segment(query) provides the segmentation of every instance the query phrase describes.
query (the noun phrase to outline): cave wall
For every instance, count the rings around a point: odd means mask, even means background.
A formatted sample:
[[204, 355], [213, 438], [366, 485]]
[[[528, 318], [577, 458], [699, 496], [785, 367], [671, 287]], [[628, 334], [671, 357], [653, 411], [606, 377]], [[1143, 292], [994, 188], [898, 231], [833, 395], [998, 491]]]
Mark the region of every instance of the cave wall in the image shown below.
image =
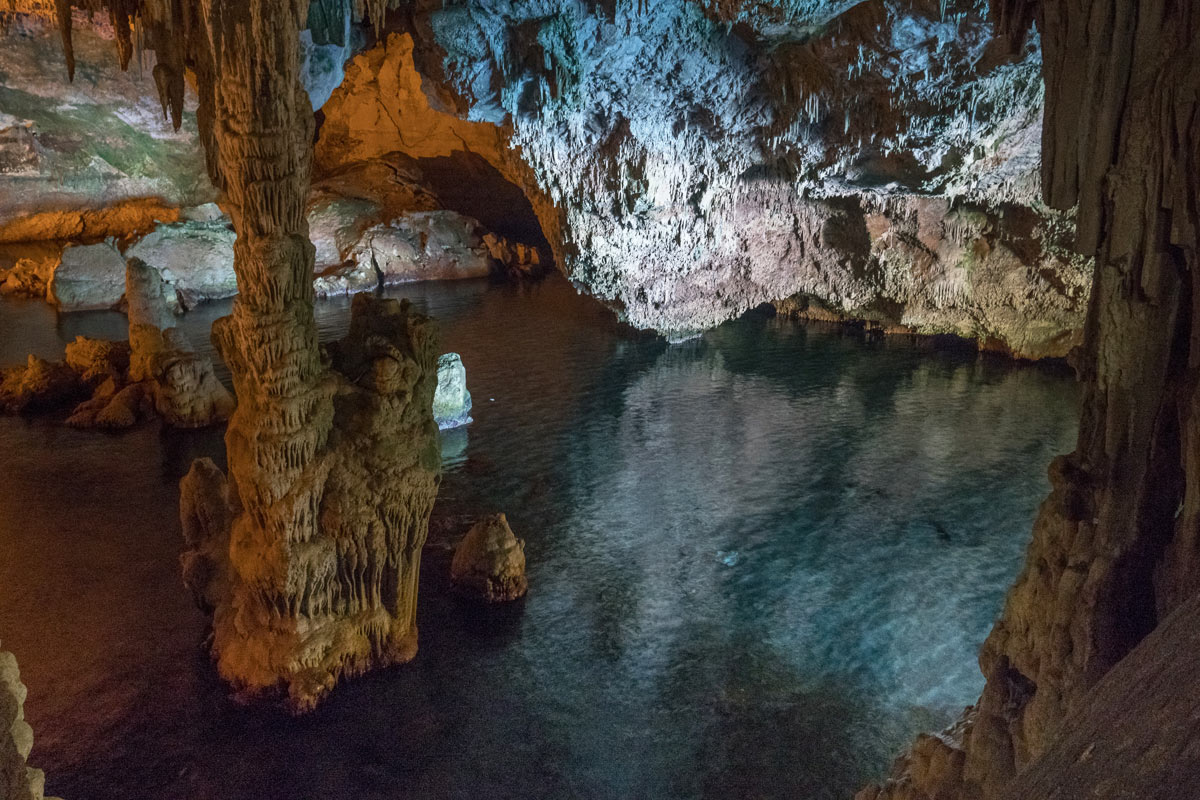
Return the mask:
[[815, 298], [823, 312], [877, 320], [886, 327], [995, 339], [1022, 355], [1062, 355], [1079, 340], [1070, 334], [1082, 327], [1089, 279], [1088, 261], [1070, 252], [1071, 218], [1039, 203], [1038, 147], [1041, 116], [1040, 45], [1032, 38], [1012, 55], [999, 45], [982, 3], [937, 4], [875, 0], [860, 4], [704, 3], [673, 0], [655, 3], [421, 3], [412, 16], [421, 67], [438, 87], [452, 89], [460, 115], [512, 131], [511, 141], [562, 220], [548, 236], [568, 277], [620, 310], [634, 324], [680, 335], [709, 327], [756, 305], [797, 295]]
[[80, 24], [75, 40], [80, 66], [73, 82], [68, 81], [52, 4], [19, 4], [20, 11], [8, 11], [0, 3], [0, 243], [33, 240], [79, 238], [92, 240], [152, 229], [157, 222], [178, 219], [179, 208], [213, 201], [217, 195], [206, 173], [194, 111], [196, 98], [190, 90], [179, 130], [175, 130], [158, 98], [150, 68], [120, 72], [110, 24]]
[[[218, 193], [208, 178], [195, 110], [198, 102], [194, 87], [186, 83], [178, 128], [158, 95], [152, 52], [132, 56], [127, 69], [122, 69], [115, 30], [109, 13], [73, 11], [72, 46], [77, 69], [69, 80], [53, 1], [15, 0], [0, 4], [0, 244], [57, 239], [96, 241], [110, 236], [125, 238], [153, 230], [157, 223], [179, 220], [181, 211], [215, 201]], [[364, 37], [346, 18], [344, 44], [316, 44], [307, 30], [300, 35], [300, 75], [315, 108], [319, 108], [342, 81], [344, 62]]]
[[[1019, 42], [1035, 8], [1046, 51], [1047, 118], [1043, 170], [1046, 197], [1053, 205], [1079, 207], [1078, 247], [1097, 261], [1081, 371], [1086, 386], [1077, 450], [1051, 465], [1052, 492], [1039, 511], [1027, 562], [979, 659], [988, 684], [955, 732], [919, 740], [911, 757], [898, 763], [890, 783], [864, 791], [862, 798], [993, 798], [1006, 796], [1015, 777], [1048, 759], [1059, 742], [1076, 735], [1076, 718], [1087, 711], [1094, 720], [1113, 690], [1096, 686], [1168, 616], [1196, 593], [1200, 517], [1200, 440], [1197, 433], [1197, 367], [1200, 361], [1194, 286], [1200, 237], [1200, 214], [1195, 203], [1200, 181], [1200, 10], [1189, 4], [1108, 0], [1034, 5], [1008, 0], [996, 8], [1007, 34]], [[1162, 790], [1162, 777], [1194, 743], [1194, 728], [1183, 727], [1184, 740], [1158, 740], [1176, 756], [1145, 759], [1130, 750], [1126, 778]], [[1160, 645], [1163, 671], [1185, 671], [1195, 652]], [[1163, 709], [1124, 706], [1149, 724]], [[1178, 733], [1178, 719], [1190, 713], [1186, 704], [1166, 714]]]
[[[909, 0], [870, 0], [861, 4], [671, 0], [651, 4], [529, 0], [499, 4], [418, 0], [392, 13], [372, 36], [335, 0], [320, 0], [317, 29], [301, 33], [301, 71], [315, 105], [324, 102], [316, 145], [319, 176], [402, 154], [417, 159], [457, 159], [462, 180], [505, 181], [522, 188], [559, 266], [581, 288], [601, 298], [636, 325], [685, 336], [767, 301], [812, 317], [871, 319], [887, 330], [958, 334], [1025, 356], [1065, 355], [1079, 340], [1090, 282], [1088, 260], [1071, 252], [1072, 216], [1041, 204], [1038, 147], [1041, 125], [1041, 43], [1033, 36], [1013, 53], [999, 45], [982, 1], [943, 5]], [[112, 49], [93, 60], [88, 37], [104, 38], [104, 25], [78, 23], [80, 79], [116, 72]], [[147, 69], [131, 92], [164, 125]], [[169, 209], [199, 198], [142, 188]], [[94, 183], [105, 161], [94, 159], [75, 173]], [[342, 80], [342, 59], [371, 39], [375, 43], [350, 61]], [[143, 159], [148, 165], [169, 162], [160, 146]]]

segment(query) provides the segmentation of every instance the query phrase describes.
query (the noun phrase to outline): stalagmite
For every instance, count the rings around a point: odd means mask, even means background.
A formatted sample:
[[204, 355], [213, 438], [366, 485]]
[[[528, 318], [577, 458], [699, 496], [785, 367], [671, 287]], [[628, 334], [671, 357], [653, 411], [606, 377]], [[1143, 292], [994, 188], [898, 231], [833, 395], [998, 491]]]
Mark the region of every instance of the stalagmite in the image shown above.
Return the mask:
[[[313, 250], [305, 217], [312, 154], [313, 113], [299, 78], [299, 33], [305, 26], [309, 0], [117, 3], [109, 2], [119, 20], [136, 18], [148, 33], [164, 103], [178, 120], [185, 66], [196, 72], [200, 105], [198, 116], [214, 183], [221, 189], [235, 229], [234, 264], [239, 290], [231, 315], [214, 324], [213, 339], [231, 370], [239, 402], [226, 434], [230, 478], [226, 482], [210, 463], [198, 463], [182, 485], [181, 515], [190, 550], [184, 556], [186, 581], [213, 616], [212, 652], [221, 675], [244, 697], [279, 694], [293, 711], [309, 710], [342, 676], [411, 659], [416, 647], [415, 604], [420, 552], [438, 483], [439, 455], [431, 407], [436, 381], [436, 335], [431, 322], [400, 303], [356, 296], [348, 338], [326, 350], [319, 347], [313, 313]], [[367, 10], [377, 27], [389, 3], [372, 0]], [[69, 8], [61, 15], [69, 42]]]
[[505, 513], [488, 515], [474, 524], [457, 547], [451, 566], [451, 580], [456, 590], [465, 596], [491, 603], [511, 601], [524, 596], [528, 589], [524, 540], [517, 539], [507, 521]]

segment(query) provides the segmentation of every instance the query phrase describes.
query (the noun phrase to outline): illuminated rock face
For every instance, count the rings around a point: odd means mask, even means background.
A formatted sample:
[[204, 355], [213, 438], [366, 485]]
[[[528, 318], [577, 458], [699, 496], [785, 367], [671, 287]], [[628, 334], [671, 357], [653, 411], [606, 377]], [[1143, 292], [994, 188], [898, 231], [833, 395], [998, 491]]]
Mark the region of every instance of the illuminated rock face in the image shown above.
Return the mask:
[[471, 422], [472, 399], [466, 383], [466, 370], [458, 353], [448, 353], [440, 356], [438, 360], [438, 378], [433, 407], [434, 418], [440, 429], [448, 429], [465, 425]]
[[0, 4], [0, 16], [10, 23], [0, 42], [0, 188], [0, 242], [121, 236], [152, 229], [157, 222], [178, 218], [178, 208], [214, 200], [216, 193], [205, 173], [203, 153], [198, 149], [194, 94], [188, 91], [189, 111], [181, 116], [181, 129], [174, 130], [159, 101], [150, 69], [118, 72], [110, 26], [98, 23], [108, 15], [97, 15], [97, 25], [80, 25], [74, 40], [81, 66], [73, 82], [67, 82], [61, 41], [53, 21], [54, 3]]
[[6, 800], [43, 800], [45, 778], [43, 772], [26, 765], [33, 743], [33, 732], [24, 718], [23, 705], [28, 691], [21, 681], [17, 662], [12, 653], [0, 651], [0, 796]]
[[[944, 800], [1044, 796], [1031, 787], [1071, 787], [1071, 796], [1086, 796], [1112, 765], [1097, 762], [1081, 784], [1079, 763], [1091, 755], [1122, 753], [1120, 785], [1135, 787], [1127, 796], [1172, 798], [1182, 785], [1168, 780], [1194, 746], [1194, 702], [1167, 706], [1170, 688], [1139, 686], [1137, 675], [1181, 676], [1194, 669], [1195, 650], [1170, 643], [1173, 635], [1189, 641], [1195, 634], [1179, 614], [1194, 615], [1194, 597], [1200, 585], [1197, 557], [1200, 526], [1200, 416], [1194, 370], [1200, 351], [1192, 286], [1200, 263], [1200, 214], [1192, 201], [1200, 189], [1200, 123], [1193, 100], [1200, 89], [1200, 15], [1178, 6], [1149, 18], [1131, 0], [1090, 0], [1080, 4], [1053, 4], [1037, 10], [1046, 49], [1047, 119], [1043, 170], [1047, 200], [1057, 207], [1079, 206], [1079, 247], [1097, 259], [1096, 281], [1080, 368], [1086, 387], [1077, 449], [1051, 465], [1052, 492], [1040, 510], [1026, 564], [979, 659], [988, 683], [979, 701], [950, 736], [924, 739], [896, 766], [892, 782], [860, 793], [862, 800]], [[1001, 2], [997, 12], [1015, 37], [1023, 36], [1034, 9], [1020, 2]], [[1098, 728], [1117, 696], [1137, 733]], [[1097, 747], [1078, 743], [1088, 730], [1109, 737]], [[1114, 796], [1114, 783], [1095, 796]], [[1100, 31], [1089, 21], [1110, 20]]]
[[318, 345], [313, 309], [313, 251], [305, 215], [309, 183], [313, 121], [309, 100], [299, 80], [299, 35], [309, 3], [230, 0], [213, 4], [194, 55], [212, 69], [200, 79], [201, 104], [211, 115], [211, 157], [237, 233], [233, 258], [240, 290], [231, 315], [215, 323], [213, 337], [232, 373], [239, 404], [226, 433], [229, 479], [202, 463], [183, 481], [181, 511], [186, 539], [185, 576], [194, 593], [213, 614], [213, 653], [221, 674], [246, 697], [283, 693], [292, 710], [310, 709], [342, 676], [411, 659], [416, 649], [415, 605], [420, 555], [438, 483], [439, 455], [431, 409], [436, 380], [436, 334], [431, 322], [400, 303], [359, 295], [354, 299], [349, 335], [324, 353]]
[[[1070, 252], [1071, 219], [1039, 203], [1038, 143], [1041, 120], [1040, 46], [1034, 41], [1011, 57], [994, 38], [982, 1], [918, 6], [889, 0], [860, 3], [722, 2], [699, 0], [605, 4], [524, 0], [505, 4], [421, 2], [408, 4], [411, 33], [391, 34], [344, 65], [360, 30], [336, 15], [337, 0], [314, 3], [321, 35], [301, 35], [301, 72], [315, 105], [328, 98], [315, 156], [322, 173], [372, 163], [398, 151], [416, 159], [479, 157], [525, 192], [564, 272], [637, 325], [681, 335], [706, 328], [764, 302], [814, 303], [835, 318], [872, 319], [886, 330], [959, 334], [1025, 356], [1062, 356], [1079, 341], [1090, 282], [1088, 261]], [[0, 239], [140, 233], [179, 213], [175, 205], [205, 199], [177, 182], [103, 191], [124, 210], [89, 209], [87, 221], [46, 193], [47, 173], [32, 168], [31, 132], [57, 132], [63, 120], [39, 116], [11, 97], [10, 125], [0, 124], [0, 168], [39, 189], [44, 213], [37, 224], [0, 208]], [[143, 160], [107, 150], [70, 174], [172, 163], [165, 124], [155, 119], [148, 136], [123, 138], [147, 147]], [[81, 76], [100, 97], [108, 75], [92, 52], [110, 44], [103, 28], [80, 33]], [[359, 264], [321, 285], [321, 293], [356, 291], [373, 285], [368, 267]], [[137, 122], [157, 106], [149, 85], [138, 87]], [[57, 75], [57, 62], [34, 82], [55, 97], [68, 90], [44, 78]], [[334, 267], [331, 249], [318, 242], [321, 271]], [[12, 84], [33, 79], [14, 63]], [[184, 134], [195, 123], [183, 114]]]
[[464, 595], [490, 603], [511, 601], [524, 596], [528, 590], [524, 541], [516, 538], [508, 524], [505, 514], [495, 514], [482, 519], [473, 525], [457, 548], [451, 566], [451, 580], [456, 590]]
[[[1069, 251], [1070, 221], [1039, 204], [1038, 148], [1042, 92], [1036, 42], [1006, 57], [979, 2], [920, 7], [884, 0], [861, 3], [723, 3], [668, 0], [645, 5], [524, 2], [423, 5], [431, 38], [417, 54], [437, 80], [456, 91], [472, 127], [471, 150], [487, 155], [482, 126], [495, 123], [532, 170], [532, 183], [549, 201], [533, 203], [566, 274], [638, 325], [680, 335], [711, 326], [763, 302], [810, 295], [835, 313], [929, 333], [955, 333], [995, 341], [1024, 356], [1062, 355], [1076, 342], [1086, 306], [1089, 265]], [[408, 121], [416, 90], [396, 72], [395, 41], [354, 59], [341, 102], [335, 92], [318, 148], [361, 153], [388, 136], [388, 116]], [[391, 136], [392, 147], [422, 148], [449, 137], [419, 114], [414, 138]], [[375, 101], [348, 103], [373, 80]], [[345, 137], [345, 130], [374, 130], [374, 134]]]

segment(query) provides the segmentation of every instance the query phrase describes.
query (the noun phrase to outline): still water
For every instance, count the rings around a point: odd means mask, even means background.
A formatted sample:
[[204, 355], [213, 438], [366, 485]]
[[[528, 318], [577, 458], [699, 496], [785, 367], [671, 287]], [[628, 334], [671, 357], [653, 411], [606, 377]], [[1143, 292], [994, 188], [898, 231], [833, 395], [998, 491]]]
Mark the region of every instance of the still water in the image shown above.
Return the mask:
[[[426, 552], [419, 615], [421, 649], [414, 663], [344, 684], [316, 713], [301, 719], [229, 703], [202, 651], [204, 620], [180, 585], [176, 482], [197, 454], [223, 458], [219, 432], [167, 433], [151, 426], [120, 434], [74, 431], [49, 420], [0, 420], [0, 641], [17, 654], [30, 693], [26, 712], [36, 731], [32, 763], [47, 770], [49, 792], [73, 800], [327, 798], [848, 798], [864, 780], [881, 775], [913, 733], [949, 723], [982, 687], [974, 657], [1018, 569], [1051, 457], [1073, 446], [1077, 398], [1071, 378], [1051, 370], [879, 343], [753, 315], [676, 346], [627, 330], [560, 279], [523, 289], [472, 282], [410, 286], [403, 293], [442, 322], [444, 349], [462, 353], [475, 401], [474, 424], [443, 436], [445, 476], [436, 517], [503, 510], [527, 545], [531, 594], [518, 606], [481, 617], [446, 593], [449, 533], [435, 533]], [[124, 317], [108, 313], [56, 316], [41, 302], [0, 303], [0, 364], [33, 352], [53, 357], [78, 333], [124, 338]], [[217, 303], [184, 318], [193, 342], [207, 348], [207, 326], [228, 307]], [[345, 330], [349, 303], [322, 303], [318, 321], [327, 339]]]

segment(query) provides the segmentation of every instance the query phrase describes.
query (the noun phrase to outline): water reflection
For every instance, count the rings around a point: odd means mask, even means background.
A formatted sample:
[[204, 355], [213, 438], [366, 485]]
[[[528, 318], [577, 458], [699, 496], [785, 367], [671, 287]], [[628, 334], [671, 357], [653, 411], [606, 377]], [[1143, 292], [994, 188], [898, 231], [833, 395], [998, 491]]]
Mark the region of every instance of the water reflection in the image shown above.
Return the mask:
[[[975, 652], [1020, 561], [1050, 456], [1072, 444], [1075, 393], [1066, 377], [1040, 370], [878, 346], [777, 321], [746, 320], [675, 347], [626, 331], [560, 281], [525, 290], [472, 284], [408, 287], [415, 302], [442, 320], [444, 348], [462, 353], [475, 403], [471, 427], [443, 433], [445, 476], [437, 513], [448, 516], [503, 509], [528, 546], [531, 592], [523, 607], [480, 618], [443, 591], [449, 556], [436, 534], [422, 578], [421, 651], [414, 664], [347, 684], [313, 716], [300, 720], [229, 705], [199, 650], [204, 624], [178, 584], [175, 479], [196, 454], [222, 455], [219, 434], [163, 434], [152, 428], [111, 436], [65, 430], [50, 423], [0, 419], [0, 454], [7, 490], [0, 494], [0, 634], [21, 660], [31, 691], [28, 710], [38, 733], [34, 762], [48, 770], [50, 792], [71, 798], [526, 797], [847, 797], [865, 778], [879, 774], [915, 730], [945, 723], [979, 691]], [[0, 347], [0, 361], [59, 336], [21, 326]], [[349, 304], [338, 300], [317, 309], [323, 337], [341, 335]], [[202, 343], [205, 317], [191, 316], [189, 337]], [[84, 314], [74, 326], [108, 324]]]

